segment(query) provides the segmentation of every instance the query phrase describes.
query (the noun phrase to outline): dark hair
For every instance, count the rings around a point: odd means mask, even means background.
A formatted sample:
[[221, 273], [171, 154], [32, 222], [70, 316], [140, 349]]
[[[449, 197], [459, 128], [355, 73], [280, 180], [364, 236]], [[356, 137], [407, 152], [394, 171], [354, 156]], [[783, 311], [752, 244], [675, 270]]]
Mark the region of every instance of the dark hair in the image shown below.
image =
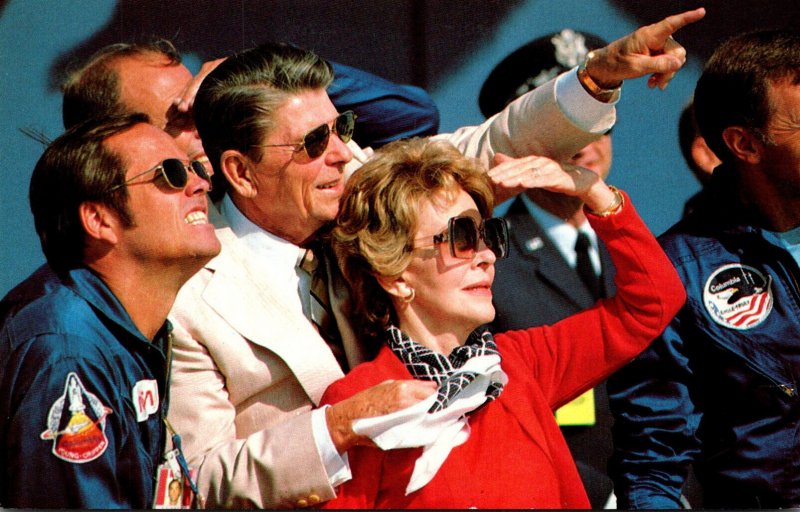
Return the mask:
[[482, 217], [490, 217], [494, 203], [494, 195], [485, 170], [477, 160], [466, 157], [448, 141], [414, 138], [393, 142], [383, 147], [347, 181], [336, 225], [332, 232], [332, 245], [340, 267], [353, 292], [354, 308], [354, 324], [359, 335], [369, 339], [375, 337], [390, 324], [397, 321], [391, 298], [378, 282], [376, 276], [398, 276], [410, 265], [419, 219], [419, 206], [422, 201], [439, 199], [437, 194], [444, 192], [446, 200], [453, 199], [460, 189], [468, 193], [476, 203]]
[[700, 131], [709, 147], [723, 162], [730, 161], [733, 157], [722, 138], [723, 131], [730, 126], [740, 126], [753, 129], [761, 134], [772, 112], [768, 96], [768, 84], [790, 79], [792, 84], [800, 83], [800, 32], [792, 30], [772, 30], [749, 33], [737, 36], [726, 41], [717, 48], [707, 63], [696, 87], [694, 98], [695, 114]]
[[147, 54], [159, 54], [165, 56], [171, 65], [181, 64], [181, 56], [171, 42], [165, 39], [152, 39], [141, 43], [120, 43], [107, 46], [99, 50], [77, 69], [71, 72], [61, 87], [63, 94], [62, 117], [65, 128], [69, 128], [87, 119], [131, 113], [120, 100], [120, 92], [119, 77], [113, 66], [116, 61], [122, 58]]
[[306, 90], [326, 89], [334, 79], [331, 65], [313, 52], [282, 43], [267, 43], [260, 46], [235, 54], [224, 61], [205, 78], [195, 98], [194, 107], [195, 122], [206, 152], [214, 169], [214, 196], [218, 197], [228, 187], [220, 167], [220, 159], [223, 152], [230, 149], [237, 149], [257, 161], [262, 157], [261, 149], [256, 147], [274, 127], [273, 113], [285, 102], [287, 96]]
[[29, 191], [29, 198], [35, 226], [45, 257], [52, 268], [59, 274], [82, 265], [84, 254], [85, 234], [79, 215], [79, 208], [82, 203], [89, 201], [105, 204], [117, 213], [125, 226], [132, 225], [132, 218], [127, 206], [128, 196], [127, 187], [120, 187], [112, 192], [107, 192], [113, 187], [124, 183], [126, 174], [125, 164], [120, 156], [112, 152], [103, 142], [111, 136], [125, 131], [140, 123], [148, 123], [148, 117], [143, 114], [131, 114], [89, 120], [74, 126], [56, 139], [45, 149], [32, 174]]

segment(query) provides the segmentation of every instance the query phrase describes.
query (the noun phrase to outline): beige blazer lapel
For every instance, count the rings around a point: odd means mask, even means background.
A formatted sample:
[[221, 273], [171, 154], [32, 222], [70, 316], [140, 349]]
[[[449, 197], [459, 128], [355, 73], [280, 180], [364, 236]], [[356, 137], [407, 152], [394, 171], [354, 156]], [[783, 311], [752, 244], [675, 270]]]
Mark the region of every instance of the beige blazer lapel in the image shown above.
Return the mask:
[[342, 377], [343, 373], [330, 350], [311, 324], [303, 315], [293, 311], [283, 304], [278, 290], [270, 286], [266, 262], [258, 262], [228, 227], [216, 230], [223, 248], [219, 256], [206, 265], [214, 273], [203, 293], [203, 299], [245, 339], [270, 350], [287, 364], [313, 402], [318, 404], [323, 392], [330, 383]]

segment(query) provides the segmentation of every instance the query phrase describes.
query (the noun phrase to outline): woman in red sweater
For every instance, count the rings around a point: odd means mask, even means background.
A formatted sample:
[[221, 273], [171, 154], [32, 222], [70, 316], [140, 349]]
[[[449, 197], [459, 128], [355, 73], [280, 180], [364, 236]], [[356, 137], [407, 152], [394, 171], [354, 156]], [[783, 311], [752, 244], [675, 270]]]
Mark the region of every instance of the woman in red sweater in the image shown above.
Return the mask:
[[533, 157], [507, 162], [492, 173], [518, 174], [526, 184], [576, 196], [585, 201], [589, 222], [610, 250], [616, 269], [617, 295], [556, 324], [493, 335], [480, 327], [494, 318], [491, 288], [496, 258], [506, 255], [508, 239], [504, 220], [488, 218], [493, 208], [493, 193], [486, 172], [447, 143], [418, 139], [388, 145], [349, 179], [332, 241], [343, 274], [353, 290], [356, 327], [377, 356], [329, 387], [322, 402], [335, 403], [382, 381], [414, 378], [434, 380], [440, 385], [437, 393], [417, 405], [391, 415], [358, 421], [353, 428], [370, 436], [377, 446], [359, 446], [348, 452], [353, 478], [338, 488], [338, 497], [324, 505], [333, 508], [588, 508], [590, 504], [552, 411], [591, 388], [642, 351], [663, 329], [686, 299], [676, 272], [624, 194], [605, 184], [597, 175], [585, 169], [562, 166], [545, 158]]

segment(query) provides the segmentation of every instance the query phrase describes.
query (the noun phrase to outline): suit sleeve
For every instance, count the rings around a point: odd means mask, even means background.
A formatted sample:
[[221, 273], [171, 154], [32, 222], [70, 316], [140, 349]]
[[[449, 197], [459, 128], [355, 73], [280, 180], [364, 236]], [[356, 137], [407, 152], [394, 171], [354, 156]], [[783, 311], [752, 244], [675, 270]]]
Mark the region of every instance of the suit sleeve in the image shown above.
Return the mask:
[[614, 438], [614, 454], [611, 461], [610, 470], [619, 504], [623, 509], [670, 509], [681, 508], [680, 497], [689, 466], [700, 449], [696, 434], [701, 415], [696, 409], [689, 392], [693, 376], [681, 329], [680, 312], [659, 338], [632, 363], [623, 368], [609, 379], [607, 386], [614, 422], [612, 430]]
[[678, 274], [665, 254], [634, 209], [627, 194], [624, 207], [618, 214], [603, 218], [588, 215], [592, 226], [607, 246], [617, 272], [615, 279], [617, 292], [614, 297], [598, 301], [595, 306], [567, 318], [553, 325], [505, 333], [518, 343], [512, 345], [522, 352], [520, 356], [529, 365], [553, 409], [561, 406], [595, 385], [640, 353], [662, 332], [684, 303], [686, 294]]
[[[492, 167], [494, 154], [500, 152], [515, 157], [534, 155], [546, 156], [558, 161], [566, 160], [588, 144], [598, 138], [612, 127], [615, 120], [615, 110], [613, 106], [603, 104], [597, 108], [597, 113], [580, 120], [568, 114], [565, 105], [576, 100], [575, 95], [589, 95], [578, 87], [556, 87], [564, 82], [557, 77], [518, 98], [503, 110], [480, 125], [461, 128], [450, 134], [441, 134], [434, 137], [448, 140], [457, 146], [465, 155], [479, 159], [487, 167]], [[595, 100], [581, 96], [579, 100], [600, 103]]]
[[332, 61], [335, 77], [327, 92], [338, 111], [353, 110], [358, 116], [355, 129], [354, 138], [361, 147], [371, 147], [376, 149], [391, 141], [418, 136], [429, 136], [437, 133], [439, 125], [439, 111], [428, 93], [419, 87], [394, 83], [364, 71], [334, 62]]
[[300, 504], [331, 499], [334, 494], [313, 437], [310, 411], [282, 418], [244, 438], [237, 437], [236, 410], [228, 391], [225, 377], [204, 341], [204, 337], [216, 335], [200, 320], [215, 315], [202, 300], [200, 292], [186, 287], [203, 285], [197, 281], [190, 281], [182, 290], [180, 299], [171, 313], [174, 331], [173, 362], [169, 418], [175, 428], [184, 437], [184, 449], [191, 465], [199, 466], [198, 486], [207, 499], [209, 506], [228, 508], [294, 508]]
[[[353, 478], [337, 487], [337, 494], [336, 498], [323, 504], [323, 508], [334, 509], [375, 509], [381, 478], [383, 474], [382, 464], [385, 452], [377, 448], [357, 446], [348, 451], [349, 462]], [[363, 369], [367, 365], [357, 368], [347, 376], [331, 384], [322, 397], [322, 404], [335, 404], [353, 395], [357, 392], [379, 383], [378, 378]]]

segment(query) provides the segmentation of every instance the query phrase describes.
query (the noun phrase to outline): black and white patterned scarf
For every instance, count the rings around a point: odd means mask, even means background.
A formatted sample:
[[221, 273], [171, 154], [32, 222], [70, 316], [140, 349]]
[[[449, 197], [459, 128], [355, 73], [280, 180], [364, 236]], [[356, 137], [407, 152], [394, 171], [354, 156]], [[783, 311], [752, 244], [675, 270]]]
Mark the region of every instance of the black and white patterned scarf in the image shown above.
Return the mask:
[[[494, 342], [492, 334], [486, 329], [478, 329], [472, 332], [464, 345], [454, 349], [449, 356], [442, 355], [412, 340], [395, 326], [388, 326], [387, 331], [387, 342], [392, 351], [399, 357], [414, 378], [434, 381], [439, 384], [437, 400], [427, 412], [432, 413], [447, 408], [457, 395], [474, 380], [477, 374], [473, 372], [454, 372], [472, 358], [485, 355], [494, 355], [501, 357]], [[502, 382], [491, 382], [486, 391], [487, 402], [493, 400], [499, 396], [503, 388]]]

